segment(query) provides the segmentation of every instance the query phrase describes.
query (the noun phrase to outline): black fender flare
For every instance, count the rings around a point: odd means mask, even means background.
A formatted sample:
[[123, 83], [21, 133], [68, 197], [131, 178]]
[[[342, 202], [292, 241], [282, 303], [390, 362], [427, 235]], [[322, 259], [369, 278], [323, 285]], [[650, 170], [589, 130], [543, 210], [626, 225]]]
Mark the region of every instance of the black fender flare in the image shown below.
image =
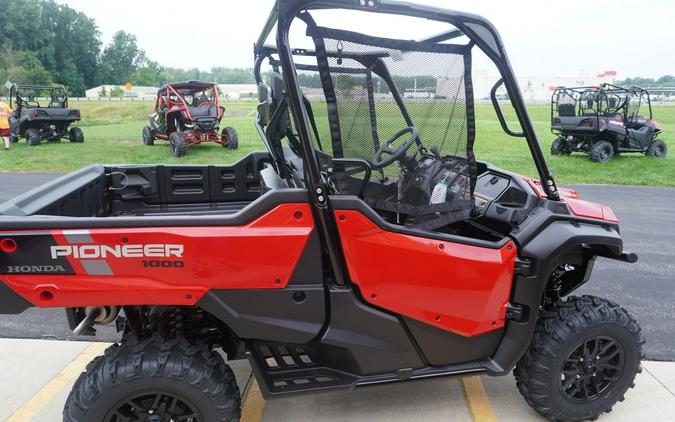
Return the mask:
[[617, 224], [598, 221], [598, 223], [565, 219], [553, 221], [540, 231], [520, 248], [519, 259], [527, 264], [514, 274], [514, 281], [510, 304], [522, 306], [525, 310], [522, 320], [508, 320], [503, 338], [487, 368], [490, 375], [502, 375], [511, 371], [530, 344], [536, 325], [546, 286], [554, 269], [563, 264], [562, 259], [571, 251], [578, 247], [590, 246], [603, 248], [608, 255], [621, 256], [623, 245]]
[[575, 221], [558, 221], [553, 222], [522, 246], [519, 256], [532, 261], [535, 265], [535, 271], [549, 276], [551, 271], [561, 264], [558, 259], [575, 246], [590, 245], [605, 248], [608, 254], [617, 256], [621, 255], [623, 248], [623, 242], [616, 226], [607, 224], [592, 224]]

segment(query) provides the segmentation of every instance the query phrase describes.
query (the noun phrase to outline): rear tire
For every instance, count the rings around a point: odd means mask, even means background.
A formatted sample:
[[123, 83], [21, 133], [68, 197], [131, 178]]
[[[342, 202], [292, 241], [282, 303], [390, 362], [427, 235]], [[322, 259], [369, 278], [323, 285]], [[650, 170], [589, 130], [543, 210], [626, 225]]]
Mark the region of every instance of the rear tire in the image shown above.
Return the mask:
[[36, 129], [30, 128], [25, 130], [25, 135], [26, 141], [29, 146], [36, 146], [40, 144], [42, 140], [42, 137], [40, 131]]
[[616, 401], [623, 401], [625, 392], [634, 386], [633, 382], [637, 373], [641, 372], [640, 364], [643, 340], [640, 326], [622, 307], [608, 300], [590, 296], [569, 297], [549, 311], [543, 311], [537, 323], [531, 345], [516, 367], [514, 373], [519, 391], [533, 408], [543, 416], [553, 421], [593, 420], [603, 413], [610, 412]]
[[169, 138], [171, 150], [171, 154], [175, 157], [181, 157], [185, 156], [187, 147], [183, 135], [178, 132], [172, 132]]
[[667, 145], [664, 141], [659, 139], [654, 139], [646, 151], [646, 155], [651, 157], [658, 158], [665, 158], [667, 154]]
[[606, 141], [598, 141], [593, 144], [590, 151], [590, 156], [591, 160], [595, 162], [599, 162], [603, 163], [612, 160], [614, 156], [614, 148], [610, 142]]
[[84, 136], [83, 131], [78, 127], [74, 127], [76, 128], [71, 128], [69, 131], [69, 138], [70, 142], [77, 143], [83, 143], [84, 141]]
[[154, 135], [152, 130], [150, 127], [146, 126], [147, 127], [144, 127], [142, 131], [142, 135], [143, 141], [145, 145], [150, 146], [154, 145]]
[[570, 155], [572, 151], [567, 140], [565, 138], [559, 137], [552, 142], [551, 149], [551, 155]]
[[224, 148], [233, 149], [238, 149], [238, 135], [235, 129], [231, 127], [227, 127], [222, 130], [221, 135], [222, 139]]
[[200, 421], [238, 421], [240, 416], [240, 393], [233, 373], [216, 352], [210, 352], [206, 344], [189, 342], [183, 338], [169, 339], [156, 336], [140, 341], [132, 339], [127, 343], [112, 346], [106, 350], [105, 355], [94, 359], [76, 381], [66, 401], [63, 413], [63, 422], [83, 422], [87, 421], [116, 422], [123, 420], [114, 414], [128, 415], [128, 420], [148, 420], [167, 421], [180, 416], [194, 413], [198, 415]]

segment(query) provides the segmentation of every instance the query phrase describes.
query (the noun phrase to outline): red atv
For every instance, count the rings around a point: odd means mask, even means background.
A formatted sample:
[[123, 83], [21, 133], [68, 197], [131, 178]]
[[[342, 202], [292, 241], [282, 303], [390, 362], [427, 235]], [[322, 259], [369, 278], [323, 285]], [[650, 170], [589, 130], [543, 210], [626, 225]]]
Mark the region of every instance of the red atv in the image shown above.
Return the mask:
[[188, 82], [172, 83], [163, 86], [158, 91], [153, 113], [149, 117], [150, 126], [143, 127], [143, 141], [145, 145], [153, 145], [155, 139], [169, 140], [171, 148], [171, 154], [176, 157], [184, 156], [188, 147], [204, 142], [213, 142], [221, 144], [225, 148], [236, 149], [238, 145], [238, 137], [234, 128], [226, 127], [219, 134], [219, 127], [225, 109], [219, 104], [218, 86], [214, 83], [187, 81]]
[[[392, 1], [278, 0], [256, 47], [255, 71], [260, 97], [256, 125], [269, 151], [251, 153], [231, 166], [155, 165], [89, 166], [0, 205], [0, 312], [16, 314], [31, 306], [63, 308], [75, 333], [93, 335], [97, 325], [116, 323], [121, 341], [90, 365], [75, 384], [64, 408], [64, 421], [234, 421], [240, 417], [240, 393], [226, 360], [248, 359], [265, 398], [435, 377], [469, 374], [507, 375], [514, 371], [519, 391], [540, 414], [554, 421], [594, 419], [622, 399], [640, 368], [643, 339], [639, 325], [620, 305], [598, 297], [571, 295], [589, 279], [597, 258], [634, 262], [638, 257], [624, 251], [618, 221], [609, 207], [581, 200], [575, 192], [558, 188], [550, 174], [496, 28], [479, 16]], [[472, 57], [481, 53], [496, 64], [505, 87], [522, 129], [509, 128], [494, 94], [495, 113], [507, 134], [525, 138], [540, 176], [536, 181], [476, 160], [473, 150], [476, 127], [471, 70]], [[322, 26], [315, 18], [330, 18], [332, 9], [348, 9], [373, 21], [390, 15], [442, 25], [445, 32], [393, 39]], [[314, 49], [293, 48], [288, 34], [292, 24], [303, 24]], [[279, 45], [264, 45], [274, 27]], [[428, 24], [401, 25], [398, 29], [428, 28]]]

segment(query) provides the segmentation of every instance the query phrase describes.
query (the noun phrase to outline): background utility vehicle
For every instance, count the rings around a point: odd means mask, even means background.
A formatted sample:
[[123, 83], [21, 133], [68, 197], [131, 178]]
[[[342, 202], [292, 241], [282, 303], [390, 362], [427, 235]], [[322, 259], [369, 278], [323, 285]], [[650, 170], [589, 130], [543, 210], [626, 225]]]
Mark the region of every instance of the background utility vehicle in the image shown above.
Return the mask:
[[[256, 45], [255, 73], [261, 99], [256, 125], [269, 151], [251, 153], [232, 166], [91, 166], [0, 205], [0, 274], [4, 312], [19, 312], [30, 306], [66, 308], [69, 322], [77, 333], [92, 332], [95, 323], [117, 323], [123, 339], [89, 366], [73, 387], [64, 409], [64, 421], [182, 420], [195, 421], [230, 421], [239, 418], [240, 396], [233, 374], [218, 352], [222, 349], [229, 360], [248, 358], [265, 398], [449, 375], [473, 374], [508, 375], [514, 367], [518, 388], [535, 410], [553, 420], [595, 419], [622, 399], [640, 368], [642, 337], [639, 325], [621, 306], [602, 298], [569, 295], [588, 280], [598, 256], [633, 263], [637, 256], [624, 252], [617, 219], [609, 207], [580, 200], [573, 191], [558, 189], [550, 174], [501, 41], [493, 25], [478, 16], [392, 1], [285, 0], [277, 2]], [[476, 160], [472, 149], [476, 128], [470, 60], [482, 51], [496, 63], [523, 130], [517, 133], [508, 126], [497, 103], [496, 112], [508, 133], [527, 139], [540, 180], [517, 175]], [[336, 9], [346, 9], [358, 19], [407, 19], [400, 28], [443, 29], [418, 40], [386, 38], [321, 26], [322, 22], [335, 22]], [[430, 75], [444, 94], [418, 98], [401, 95], [411, 75]], [[325, 98], [304, 97], [299, 72], [307, 82], [320, 77]], [[292, 23], [307, 31], [298, 49], [290, 45], [289, 30]], [[271, 67], [270, 85], [264, 83], [263, 65]], [[275, 27], [277, 45], [264, 44]]]
[[143, 142], [147, 145], [153, 145], [155, 139], [169, 140], [171, 148], [171, 154], [176, 157], [184, 156], [188, 147], [204, 142], [213, 142], [221, 144], [225, 148], [236, 149], [238, 145], [238, 137], [234, 128], [226, 127], [219, 133], [220, 122], [223, 116], [224, 108], [220, 105], [217, 84], [197, 81], [189, 81], [166, 84], [158, 90], [153, 113], [149, 117], [150, 126], [143, 127]]
[[11, 130], [10, 135], [10, 140], [15, 143], [22, 137], [26, 137], [26, 142], [31, 146], [39, 145], [43, 140], [56, 141], [66, 137], [72, 142], [79, 143], [84, 142], [84, 136], [82, 131], [79, 127], [69, 128], [72, 123], [80, 120], [80, 110], [68, 108], [68, 96], [65, 87], [61, 85], [53, 86], [27, 85], [20, 85], [14, 84], [10, 89], [10, 107], [14, 110], [10, 119]]
[[575, 151], [587, 153], [594, 162], [609, 162], [616, 154], [628, 152], [637, 152], [658, 158], [666, 157], [667, 144], [658, 137], [661, 132], [661, 127], [653, 118], [649, 93], [640, 87], [624, 88], [608, 84], [597, 87], [557, 88], [552, 95], [551, 116], [552, 132], [558, 136], [552, 143], [551, 150], [552, 155], [568, 155]]

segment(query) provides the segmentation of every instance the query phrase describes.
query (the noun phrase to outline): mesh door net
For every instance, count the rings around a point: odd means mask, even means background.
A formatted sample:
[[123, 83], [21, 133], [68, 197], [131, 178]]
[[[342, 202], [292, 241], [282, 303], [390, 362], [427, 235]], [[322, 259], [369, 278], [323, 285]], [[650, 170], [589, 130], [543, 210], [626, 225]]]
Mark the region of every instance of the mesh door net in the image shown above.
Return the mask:
[[[472, 148], [475, 130], [471, 78], [471, 45], [456, 45], [398, 40], [367, 36], [357, 33], [315, 26], [309, 18], [307, 34], [313, 38], [316, 48], [317, 61], [327, 105], [333, 156], [337, 158], [359, 158], [373, 163], [378, 152], [390, 138], [403, 129], [414, 127], [419, 137], [402, 158], [382, 166], [374, 166], [381, 183], [371, 183], [366, 190], [364, 200], [376, 209], [396, 213], [400, 223], [432, 230], [456, 221], [469, 218], [473, 205], [473, 192], [476, 176], [476, 164]], [[353, 194], [357, 183], [353, 183], [354, 172], [345, 170], [343, 176], [336, 174], [338, 192]], [[391, 145], [393, 150], [412, 136], [409, 131]]]

